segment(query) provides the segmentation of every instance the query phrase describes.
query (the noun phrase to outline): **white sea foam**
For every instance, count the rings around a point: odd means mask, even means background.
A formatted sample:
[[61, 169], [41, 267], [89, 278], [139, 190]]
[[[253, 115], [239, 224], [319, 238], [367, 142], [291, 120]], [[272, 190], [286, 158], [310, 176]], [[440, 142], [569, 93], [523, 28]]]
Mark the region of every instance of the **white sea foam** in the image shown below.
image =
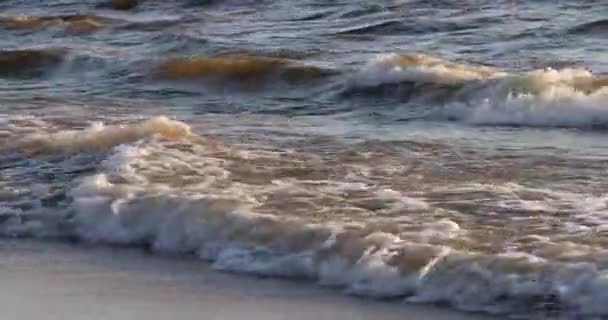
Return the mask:
[[[103, 243], [146, 246], [155, 251], [188, 253], [210, 262], [215, 269], [269, 276], [306, 278], [324, 285], [342, 289], [349, 294], [383, 298], [405, 298], [410, 301], [448, 303], [461, 309], [516, 314], [560, 308], [565, 314], [606, 316], [608, 311], [600, 302], [606, 299], [608, 251], [592, 242], [574, 243], [567, 238], [605, 224], [605, 197], [556, 190], [536, 189], [517, 184], [467, 184], [436, 186], [432, 192], [464, 194], [482, 193], [491, 194], [493, 210], [509, 210], [509, 224], [530, 226], [544, 218], [537, 235], [528, 231], [502, 240], [497, 236], [490, 252], [476, 249], [474, 232], [485, 232], [484, 227], [458, 214], [447, 214], [422, 198], [382, 184], [370, 183], [371, 175], [345, 172], [343, 177], [313, 176], [308, 173], [321, 163], [309, 163], [296, 151], [278, 156], [271, 151], [242, 150], [190, 134], [185, 125], [162, 117], [128, 126], [90, 128], [82, 132], [93, 135], [110, 130], [124, 131], [101, 148], [73, 149], [52, 149], [62, 151], [110, 150], [95, 172], [80, 179], [69, 192], [70, 233], [83, 240]], [[65, 232], [65, 214], [47, 215], [48, 208], [35, 208], [27, 213], [11, 203], [16, 197], [8, 193], [6, 206], [0, 208], [2, 236], [55, 235]], [[30, 185], [26, 191], [38, 200], [50, 193], [49, 185]], [[285, 168], [294, 168], [307, 165], [306, 174], [285, 174]], [[547, 219], [558, 224], [550, 230], [560, 230], [560, 236], [546, 232]], [[566, 210], [581, 213], [565, 219], [555, 220]], [[81, 144], [77, 133], [69, 133], [72, 138], [61, 140]], [[513, 225], [503, 226], [498, 231], [513, 232]], [[351, 170], [369, 170], [352, 165]], [[265, 177], [256, 176], [262, 168]], [[340, 210], [351, 210], [341, 217]]]
[[[441, 59], [424, 55], [405, 55], [389, 54], [380, 56], [364, 67], [349, 83], [350, 88], [365, 88], [382, 87], [383, 85], [408, 83], [414, 85], [414, 91], [406, 91], [410, 98], [435, 97], [440, 105], [431, 113], [430, 117], [462, 121], [470, 124], [513, 125], [547, 127], [596, 127], [605, 128], [608, 124], [608, 78], [596, 76], [586, 69], [574, 68], [533, 70], [528, 72], [512, 73], [486, 67], [455, 63]], [[434, 100], [424, 100], [432, 104]]]
[[442, 84], [461, 84], [468, 81], [498, 78], [506, 75], [506, 73], [497, 69], [481, 66], [476, 66], [456, 63], [427, 55], [420, 54], [412, 55], [401, 55], [394, 53], [379, 55], [361, 69], [351, 80], [350, 85], [357, 87], [371, 87], [385, 84], [407, 82]]
[[[408, 232], [396, 233], [382, 231], [364, 222], [311, 221], [304, 216], [294, 216], [287, 213], [265, 214], [256, 211], [256, 198], [245, 185], [237, 183], [226, 185], [225, 180], [231, 173], [210, 176], [206, 182], [185, 187], [172, 185], [162, 178], [162, 172], [176, 174], [182, 167], [194, 167], [196, 160], [217, 168], [209, 172], [220, 172], [225, 163], [206, 161], [204, 152], [189, 160], [184, 158], [189, 152], [174, 152], [161, 146], [163, 141], [151, 139], [135, 144], [116, 148], [112, 156], [102, 163], [102, 172], [85, 178], [71, 191], [77, 233], [82, 239], [108, 243], [150, 246], [153, 250], [192, 253], [209, 262], [219, 270], [270, 276], [307, 278], [328, 286], [338, 287], [350, 294], [387, 298], [404, 297], [413, 302], [444, 302], [465, 310], [482, 310], [499, 313], [512, 313], [545, 310], [551, 303], [569, 314], [608, 316], [608, 309], [601, 303], [607, 298], [608, 282], [603, 262], [574, 254], [567, 259], [550, 254], [560, 248], [566, 250], [568, 245], [541, 237], [532, 237], [526, 242], [533, 248], [530, 253], [516, 251], [491, 254], [460, 249], [437, 243], [466, 233], [457, 222], [446, 219], [420, 225]], [[578, 246], [567, 250], [585, 250], [599, 257], [608, 255], [588, 246]], [[517, 186], [506, 186], [495, 192], [516, 192]], [[390, 191], [381, 191], [378, 195], [391, 198], [396, 195]]]
[[[608, 86], [600, 87], [594, 87], [595, 77], [585, 70], [575, 69], [549, 70], [535, 71], [519, 76], [508, 77], [498, 83], [488, 91], [480, 93], [480, 97], [485, 97], [465, 106], [457, 102], [446, 107], [448, 113], [455, 111], [462, 114], [453, 116], [471, 124], [489, 124], [534, 126], [549, 127], [553, 126], [576, 127], [604, 126], [608, 125]], [[587, 88], [594, 91], [583, 91]]]

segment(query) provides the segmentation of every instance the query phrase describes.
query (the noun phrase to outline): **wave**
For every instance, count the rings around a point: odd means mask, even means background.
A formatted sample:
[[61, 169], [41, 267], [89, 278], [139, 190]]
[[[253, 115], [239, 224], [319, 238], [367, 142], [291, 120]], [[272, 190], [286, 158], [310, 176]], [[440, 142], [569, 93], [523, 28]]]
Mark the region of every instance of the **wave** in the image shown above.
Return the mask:
[[[410, 302], [448, 304], [457, 308], [503, 314], [528, 314], [602, 317], [608, 315], [608, 309], [603, 303], [608, 286], [605, 280], [606, 252], [601, 247], [554, 240], [538, 235], [527, 235], [500, 243], [492, 250], [485, 250], [469, 238], [471, 230], [448, 218], [436, 218], [430, 206], [424, 199], [409, 198], [400, 192], [353, 181], [351, 172], [344, 172], [345, 178], [326, 174], [310, 156], [301, 158], [296, 149], [284, 154], [274, 149], [242, 149], [192, 134], [187, 124], [161, 117], [130, 125], [102, 127], [44, 135], [45, 150], [68, 152], [108, 151], [104, 160], [75, 181], [67, 184], [67, 214], [27, 214], [0, 206], [0, 235], [23, 236], [62, 236], [81, 241], [144, 247], [153, 251], [191, 254], [211, 263], [215, 269], [257, 275], [306, 279], [343, 290], [348, 294], [377, 298], [404, 299]], [[398, 200], [399, 220], [360, 219], [350, 212], [341, 220], [339, 212], [351, 204], [370, 209], [391, 204]], [[74, 157], [62, 157], [61, 166], [74, 165]], [[538, 201], [526, 202], [517, 196], [522, 205], [542, 205]], [[332, 167], [342, 163], [334, 158], [327, 160]], [[481, 184], [473, 188], [481, 190], [493, 189]], [[512, 193], [515, 187], [508, 186], [501, 192]], [[605, 199], [597, 198], [600, 211]], [[52, 218], [70, 219], [60, 223]], [[269, 202], [273, 202], [273, 210], [267, 210]], [[369, 163], [368, 156], [360, 160]]]
[[478, 26], [467, 24], [448, 22], [439, 22], [436, 20], [405, 21], [402, 19], [395, 20], [389, 20], [373, 22], [358, 26], [351, 27], [335, 32], [339, 36], [351, 36], [374, 35], [385, 35], [408, 34], [421, 34], [448, 31], [452, 32], [478, 28]]
[[339, 31], [335, 34], [342, 35], [364, 35], [368, 34], [383, 35], [388, 35], [397, 33], [401, 32], [410, 31], [411, 28], [405, 25], [402, 21], [396, 20], [390, 20], [388, 21], [383, 21], [369, 24], [361, 26], [354, 27]]
[[107, 150], [115, 146], [158, 134], [163, 137], [171, 139], [190, 135], [190, 130], [188, 126], [180, 122], [161, 116], [128, 126], [108, 126], [98, 123], [85, 130], [66, 130], [53, 133], [31, 133], [20, 139], [15, 142], [9, 144], [7, 149], [20, 153], [33, 155], [55, 153], [66, 153], [71, 154], [88, 151], [100, 151]]
[[112, 0], [106, 5], [114, 9], [119, 10], [129, 10], [133, 9], [138, 6], [138, 1], [136, 0]]
[[91, 14], [67, 14], [69, 15], [45, 16], [31, 16], [25, 15], [0, 17], [0, 24], [2, 24], [6, 27], [16, 29], [42, 29], [52, 27], [63, 27], [70, 31], [77, 32], [85, 32], [94, 31], [99, 29], [110, 19]]
[[468, 81], [476, 80], [493, 79], [507, 75], [503, 71], [488, 67], [456, 63], [432, 56], [421, 54], [406, 55], [396, 54], [385, 54], [377, 57], [371, 62], [362, 68], [351, 80], [349, 84], [352, 88], [369, 87], [377, 87], [387, 84], [407, 82], [416, 83], [425, 83], [441, 85], [456, 84], [463, 84]]
[[582, 33], [586, 35], [590, 34], [603, 35], [608, 34], [608, 19], [599, 20], [587, 23], [581, 24], [575, 27], [570, 29], [570, 33], [578, 34]]
[[[0, 24], [9, 29], [20, 30], [47, 30], [53, 28], [64, 30], [74, 33], [84, 33], [97, 31], [105, 27], [113, 27], [118, 30], [158, 31], [185, 21], [183, 17], [167, 15], [157, 15], [153, 14], [133, 15], [128, 17], [115, 14], [98, 15], [85, 13], [86, 14], [71, 14], [61, 15], [39, 16], [20, 15], [16, 16], [0, 16]], [[130, 10], [128, 9], [118, 9], [121, 10]]]
[[295, 82], [308, 81], [326, 77], [335, 73], [332, 70], [310, 65], [299, 64], [287, 59], [267, 57], [255, 56], [243, 54], [225, 54], [211, 57], [181, 57], [168, 59], [160, 64], [157, 69], [158, 73], [161, 78], [173, 80], [186, 79], [208, 79], [212, 78], [217, 79], [242, 81], [261, 80], [268, 77], [273, 78], [277, 77], [288, 82]]
[[67, 54], [67, 50], [56, 48], [50, 48], [46, 49], [33, 49], [11, 50], [0, 50], [0, 76], [39, 76], [62, 64], [66, 60]]
[[556, 127], [579, 127], [602, 128], [608, 127], [608, 109], [605, 103], [608, 93], [608, 77], [596, 76], [589, 71], [582, 68], [546, 69], [515, 73], [489, 67], [457, 63], [426, 55], [406, 55], [390, 54], [381, 56], [364, 67], [348, 82], [346, 94], [400, 95], [412, 103], [425, 103], [433, 105], [435, 109], [428, 113], [428, 118], [461, 121], [472, 124]]
[[608, 95], [608, 79], [594, 77], [586, 70], [563, 69], [559, 71], [555, 70], [537, 71], [529, 73], [522, 77], [515, 77], [511, 79], [506, 79], [495, 88], [491, 88], [490, 97], [483, 100], [479, 99], [473, 104], [469, 103], [465, 104], [457, 102], [450, 104], [434, 115], [441, 117], [446, 116], [450, 118], [472, 124], [547, 127], [570, 127], [596, 129], [604, 130], [608, 128], [608, 106], [606, 102]]
[[[139, 16], [133, 15], [128, 17], [122, 17], [121, 23], [116, 25], [116, 29], [121, 30], [144, 31], [148, 32], [165, 30], [168, 28], [179, 25], [180, 23], [184, 23], [185, 17], [173, 15], [144, 14]], [[174, 35], [167, 35], [163, 33], [157, 37], [186, 37], [182, 34]], [[165, 41], [158, 41], [162, 43]], [[152, 42], [156, 42], [154, 39]]]
[[[115, 149], [113, 155], [103, 162], [101, 173], [86, 177], [70, 192], [77, 236], [82, 240], [114, 244], [145, 246], [154, 251], [190, 253], [210, 262], [218, 270], [269, 276], [310, 279], [324, 285], [343, 289], [345, 293], [378, 298], [403, 298], [410, 302], [445, 303], [461, 309], [511, 314], [537, 312], [543, 314], [558, 311], [564, 314], [602, 316], [608, 314], [608, 309], [601, 303], [608, 288], [600, 262], [587, 261], [587, 255], [556, 259], [550, 254], [563, 246], [545, 238], [532, 236], [521, 241], [534, 253], [518, 252], [486, 253], [438, 243], [438, 239], [449, 239], [465, 232], [454, 220], [440, 220], [405, 227], [406, 233], [394, 225], [390, 226], [374, 223], [311, 219], [311, 216], [294, 216], [285, 211], [272, 214], [259, 212], [255, 209], [256, 201], [244, 184], [228, 183], [231, 174], [217, 156], [217, 151], [206, 151], [207, 144], [184, 147], [188, 140], [176, 141], [180, 149], [168, 148], [158, 141], [148, 141]], [[197, 182], [170, 184], [168, 178], [186, 178], [186, 176], [202, 179]], [[592, 252], [581, 244], [578, 252]], [[256, 190], [268, 187], [257, 185]], [[562, 247], [569, 252], [575, 249]]]

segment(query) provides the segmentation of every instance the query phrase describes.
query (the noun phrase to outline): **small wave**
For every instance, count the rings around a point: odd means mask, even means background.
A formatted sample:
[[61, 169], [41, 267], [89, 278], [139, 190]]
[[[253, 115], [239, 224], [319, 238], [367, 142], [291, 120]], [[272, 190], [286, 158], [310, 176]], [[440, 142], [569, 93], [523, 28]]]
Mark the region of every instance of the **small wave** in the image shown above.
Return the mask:
[[335, 13], [333, 10], [326, 10], [322, 11], [307, 13], [302, 16], [293, 19], [293, 21], [313, 21], [322, 19], [330, 17], [331, 15]]
[[158, 66], [157, 71], [161, 78], [174, 80], [185, 79], [207, 79], [211, 78], [220, 79], [245, 81], [258, 80], [269, 77], [278, 77], [283, 80], [290, 82], [294, 82], [307, 81], [322, 78], [334, 73], [330, 70], [321, 68], [316, 66], [299, 64], [286, 59], [254, 56], [241, 54], [226, 54], [212, 57], [194, 57], [172, 58], [163, 62]]
[[155, 15], [145, 14], [147, 15], [136, 16], [134, 15], [127, 18], [123, 17], [122, 23], [117, 25], [115, 29], [122, 30], [145, 31], [153, 31], [164, 30], [170, 27], [176, 26], [182, 23], [184, 23], [186, 18], [181, 16], [163, 15]]
[[473, 124], [496, 125], [510, 125], [556, 127], [580, 127], [603, 128], [608, 127], [608, 109], [605, 103], [608, 93], [608, 77], [596, 76], [589, 71], [582, 68], [546, 69], [515, 73], [511, 73], [490, 67], [456, 63], [425, 55], [404, 55], [391, 54], [381, 56], [363, 68], [348, 84], [346, 93], [384, 94], [399, 94], [411, 101], [423, 101], [434, 106], [436, 111], [430, 113], [429, 118], [461, 121]]
[[170, 139], [186, 136], [190, 134], [190, 130], [188, 126], [183, 123], [169, 119], [165, 117], [157, 117], [136, 124], [125, 126], [105, 126], [100, 123], [93, 126], [85, 130], [76, 130], [60, 131], [56, 133], [32, 133], [12, 144], [9, 149], [14, 150], [19, 153], [34, 154], [63, 153], [76, 153], [86, 151], [103, 151], [118, 145], [134, 141], [157, 134]]
[[0, 50], [0, 75], [7, 76], [38, 76], [43, 74], [51, 68], [56, 67], [65, 61], [67, 52], [66, 50], [53, 48], [47, 49], [34, 49], [12, 50]]
[[398, 32], [406, 31], [410, 28], [404, 25], [402, 21], [393, 20], [391, 21], [384, 21], [355, 27], [342, 30], [337, 32], [338, 35], [357, 35], [374, 34], [381, 35], [394, 34]]
[[184, 1], [184, 6], [189, 7], [208, 6], [216, 5], [217, 4], [223, 2], [220, 0], [186, 0], [188, 1]]
[[570, 29], [570, 33], [578, 34], [583, 33], [586, 35], [590, 34], [595, 35], [608, 35], [608, 19], [602, 19], [604, 20], [599, 20], [587, 23], [581, 24], [575, 27]]
[[486, 84], [481, 88], [477, 86], [474, 91], [467, 87], [461, 91], [468, 90], [465, 100], [453, 101], [447, 104], [444, 109], [434, 115], [446, 115], [451, 118], [472, 124], [547, 127], [573, 127], [605, 130], [608, 126], [608, 106], [606, 102], [608, 95], [608, 78], [595, 76], [585, 69], [571, 69], [567, 68], [559, 70], [550, 69], [533, 71], [507, 76], [494, 83]]
[[384, 6], [376, 4], [368, 4], [370, 5], [365, 5], [358, 7], [348, 9], [338, 17], [342, 19], [357, 18], [372, 14], [378, 13], [387, 10]]
[[423, 34], [447, 31], [451, 32], [477, 28], [475, 25], [450, 22], [439, 22], [435, 20], [406, 21], [402, 20], [391, 20], [379, 21], [353, 27], [338, 31], [336, 34], [340, 36], [353, 36], [376, 35], [387, 35], [410, 34]]
[[479, 102], [475, 105], [459, 103], [453, 103], [434, 113], [429, 117], [437, 119], [447, 119], [461, 121], [469, 124], [484, 125], [518, 126], [537, 127], [578, 128], [596, 130], [608, 130], [608, 109], [605, 102], [608, 97], [608, 91], [604, 90], [594, 94], [586, 95], [567, 88], [563, 89], [551, 89], [538, 95], [526, 94], [510, 95], [498, 101], [487, 100]]
[[99, 4], [98, 7], [105, 8], [111, 8], [117, 10], [130, 10], [135, 8], [138, 6], [139, 2], [138, 0], [112, 0]]
[[58, 26], [63, 27], [70, 31], [79, 32], [85, 32], [94, 31], [99, 29], [110, 19], [91, 14], [71, 14], [69, 15], [45, 16], [29, 16], [25, 15], [17, 16], [0, 17], [0, 23], [9, 28], [18, 29], [41, 29]]
[[396, 54], [387, 54], [379, 56], [366, 66], [351, 80], [350, 85], [354, 87], [370, 87], [381, 86], [386, 84], [408, 82], [418, 83], [447, 84], [462, 84], [468, 81], [497, 78], [505, 75], [504, 71], [488, 67], [456, 63], [432, 56], [421, 54], [406, 55]]
[[84, 33], [96, 31], [108, 26], [112, 26], [120, 30], [124, 30], [153, 31], [169, 27], [184, 22], [184, 18], [179, 16], [161, 15], [146, 14], [137, 16], [133, 15], [127, 17], [122, 15], [109, 13], [103, 16], [92, 14], [75, 14], [44, 16], [31, 16], [25, 15], [0, 17], [0, 24], [10, 29], [25, 30], [46, 30], [50, 28], [57, 28], [75, 33]]

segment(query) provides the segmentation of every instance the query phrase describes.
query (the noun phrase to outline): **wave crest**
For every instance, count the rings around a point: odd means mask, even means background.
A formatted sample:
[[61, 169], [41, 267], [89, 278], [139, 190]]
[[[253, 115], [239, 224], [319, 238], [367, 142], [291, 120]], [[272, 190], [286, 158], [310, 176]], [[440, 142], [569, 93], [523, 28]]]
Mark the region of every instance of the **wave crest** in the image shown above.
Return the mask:
[[608, 19], [602, 19], [595, 21], [581, 24], [575, 27], [570, 30], [571, 33], [579, 34], [604, 35], [608, 34]]
[[51, 68], [56, 67], [65, 61], [67, 54], [67, 50], [52, 48], [46, 49], [33, 49], [11, 50], [0, 50], [0, 75], [9, 76], [37, 76], [43, 74]]
[[56, 133], [37, 133], [31, 134], [14, 143], [10, 148], [19, 152], [31, 154], [66, 153], [76, 153], [86, 151], [102, 151], [124, 143], [135, 141], [150, 136], [157, 134], [165, 138], [174, 139], [190, 135], [190, 128], [184, 123], [161, 116], [127, 126], [105, 126], [99, 123], [85, 130], [76, 130], [60, 131]]
[[428, 55], [420, 54], [407, 55], [397, 54], [387, 54], [379, 56], [370, 63], [365, 66], [351, 81], [351, 85], [355, 87], [367, 87], [380, 86], [385, 84], [406, 82], [442, 84], [462, 84], [468, 81], [498, 78], [507, 74], [500, 70], [483, 66], [478, 66], [456, 63]]
[[0, 23], [9, 28], [18, 29], [37, 29], [46, 28], [54, 26], [62, 26], [71, 31], [80, 32], [94, 31], [102, 27], [108, 19], [92, 14], [71, 14], [67, 15], [47, 16], [31, 16], [25, 15], [0, 17]]
[[510, 72], [488, 67], [456, 63], [425, 55], [404, 55], [390, 54], [379, 57], [363, 68], [350, 82], [346, 92], [364, 93], [378, 95], [397, 95], [412, 102], [423, 102], [434, 107], [433, 111], [427, 114], [429, 118], [455, 120], [475, 124], [537, 126], [558, 127], [582, 127], [603, 128], [608, 127], [608, 109], [605, 102], [608, 97], [608, 77], [594, 75], [588, 70], [580, 68], [546, 69], [523, 72]]
[[332, 74], [331, 70], [323, 69], [317, 66], [298, 64], [286, 59], [255, 56], [243, 54], [227, 54], [210, 57], [188, 57], [172, 58], [163, 62], [158, 66], [157, 71], [162, 78], [174, 80], [183, 79], [218, 78], [232, 80], [240, 80], [245, 81], [267, 77], [276, 76], [287, 81], [300, 81], [317, 79]]

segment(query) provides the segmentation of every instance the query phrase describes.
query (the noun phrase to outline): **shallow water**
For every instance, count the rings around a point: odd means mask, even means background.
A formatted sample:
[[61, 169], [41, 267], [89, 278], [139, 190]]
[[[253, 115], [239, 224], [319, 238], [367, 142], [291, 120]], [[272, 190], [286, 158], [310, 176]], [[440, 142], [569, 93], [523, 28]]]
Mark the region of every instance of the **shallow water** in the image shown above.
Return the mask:
[[128, 11], [117, 11], [92, 1], [63, 1], [43, 6], [34, 1], [6, 1], [0, 4], [3, 49], [0, 53], [0, 232], [5, 237], [43, 237], [143, 246], [156, 250], [197, 254], [218, 269], [272, 276], [306, 278], [356, 295], [448, 304], [456, 308], [517, 316], [591, 319], [608, 315], [608, 249], [605, 165], [608, 148], [604, 138], [608, 124], [607, 4], [597, 1], [465, 1], [458, 4], [446, 1], [182, 1], [168, 2], [149, 0]]

